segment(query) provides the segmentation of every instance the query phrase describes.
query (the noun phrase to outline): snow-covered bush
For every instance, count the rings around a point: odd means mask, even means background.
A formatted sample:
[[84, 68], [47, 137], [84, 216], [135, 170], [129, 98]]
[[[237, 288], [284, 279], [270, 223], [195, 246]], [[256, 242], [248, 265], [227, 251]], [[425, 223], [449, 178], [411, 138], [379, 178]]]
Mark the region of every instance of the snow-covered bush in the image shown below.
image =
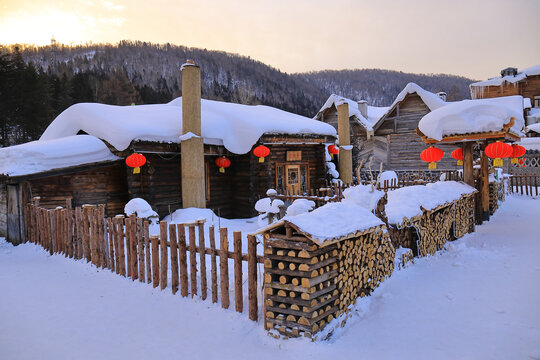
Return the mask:
[[336, 169], [336, 167], [334, 163], [329, 161], [327, 162], [326, 163], [327, 169], [327, 173], [329, 174], [335, 179], [339, 178], [339, 173]]
[[293, 216], [308, 212], [314, 209], [315, 205], [317, 205], [313, 201], [305, 199], [296, 199], [287, 209], [287, 216]]
[[157, 223], [159, 220], [159, 216], [145, 200], [141, 198], [133, 198], [125, 205], [124, 210], [125, 214], [128, 216], [135, 213], [137, 217], [149, 220], [152, 223]]
[[260, 214], [258, 218], [258, 222], [260, 226], [265, 226], [273, 222], [278, 220], [281, 216], [281, 208], [284, 208], [284, 203], [280, 200], [275, 198], [277, 191], [273, 189], [269, 189], [266, 193], [269, 197], [258, 200], [255, 205], [255, 208]]

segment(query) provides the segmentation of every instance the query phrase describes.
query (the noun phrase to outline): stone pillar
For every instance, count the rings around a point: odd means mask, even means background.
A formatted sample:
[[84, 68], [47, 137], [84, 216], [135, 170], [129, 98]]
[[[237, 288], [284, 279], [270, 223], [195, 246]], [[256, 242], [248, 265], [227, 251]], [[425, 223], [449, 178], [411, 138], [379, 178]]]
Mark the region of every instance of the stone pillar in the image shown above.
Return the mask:
[[348, 103], [344, 103], [337, 106], [338, 118], [338, 133], [340, 150], [339, 153], [339, 169], [340, 179], [346, 184], [352, 184], [353, 181], [352, 176], [352, 150], [350, 138], [350, 133], [349, 114]]
[[205, 208], [206, 204], [205, 194], [204, 153], [203, 139], [201, 135], [201, 85], [200, 68], [193, 62], [188, 61], [182, 68], [182, 134], [186, 134], [190, 132], [198, 136], [181, 141], [181, 172], [182, 200], [183, 208], [194, 207]]

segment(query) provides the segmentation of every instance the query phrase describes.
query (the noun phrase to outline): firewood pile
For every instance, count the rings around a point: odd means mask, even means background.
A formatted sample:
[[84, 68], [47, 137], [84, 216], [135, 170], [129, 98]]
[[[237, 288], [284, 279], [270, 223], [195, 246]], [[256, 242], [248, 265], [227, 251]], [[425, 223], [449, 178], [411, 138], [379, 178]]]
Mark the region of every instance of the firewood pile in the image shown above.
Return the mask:
[[336, 317], [345, 312], [350, 304], [354, 303], [358, 297], [367, 295], [383, 280], [392, 273], [394, 266], [394, 251], [384, 226], [377, 226], [365, 231], [359, 231], [341, 239], [333, 239], [320, 245], [310, 239], [309, 234], [302, 233], [292, 224], [285, 221], [279, 226], [264, 233], [265, 278], [264, 282], [265, 302], [265, 328], [287, 337], [296, 337], [303, 336], [311, 338]]
[[493, 215], [498, 208], [499, 204], [499, 201], [504, 201], [504, 187], [502, 183], [496, 182], [490, 182], [489, 185], [489, 203], [490, 215]]

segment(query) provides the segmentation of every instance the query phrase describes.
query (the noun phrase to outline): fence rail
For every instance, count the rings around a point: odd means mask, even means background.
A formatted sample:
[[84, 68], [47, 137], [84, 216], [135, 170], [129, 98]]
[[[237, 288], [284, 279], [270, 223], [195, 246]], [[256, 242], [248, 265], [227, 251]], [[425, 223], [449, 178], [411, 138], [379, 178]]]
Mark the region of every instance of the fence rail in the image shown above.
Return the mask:
[[[226, 309], [230, 307], [229, 276], [229, 259], [233, 260], [233, 275], [235, 310], [243, 313], [243, 283], [242, 262], [247, 262], [248, 294], [249, 319], [257, 321], [258, 315], [257, 286], [257, 263], [263, 263], [263, 257], [256, 254], [256, 237], [248, 235], [247, 254], [242, 253], [242, 233], [238, 231], [233, 233], [233, 251], [229, 251], [228, 228], [219, 228], [220, 248], [216, 247], [215, 230], [213, 226], [209, 227], [209, 248], [205, 243], [204, 220], [188, 224], [171, 224], [159, 222], [159, 235], [150, 235], [149, 222], [132, 215], [126, 218], [121, 215], [111, 218], [104, 215], [105, 205], [89, 205], [72, 209], [71, 202], [67, 201], [66, 208], [48, 209], [39, 207], [39, 199], [34, 199], [33, 203], [27, 205], [25, 214], [27, 241], [43, 246], [50, 254], [57, 253], [73, 259], [84, 259], [97, 267], [109, 269], [119, 275], [150, 284], [163, 290], [170, 283], [173, 295], [179, 290], [182, 297], [199, 295], [204, 301], [207, 297], [209, 283], [212, 302], [217, 303], [220, 295], [222, 307]], [[210, 278], [208, 282], [207, 259], [210, 263]], [[218, 285], [218, 261], [219, 263], [219, 288]]]
[[510, 177], [508, 187], [509, 192], [523, 195], [532, 196], [538, 196], [539, 192], [540, 182], [540, 175], [532, 174], [521, 174], [519, 175], [515, 174]]

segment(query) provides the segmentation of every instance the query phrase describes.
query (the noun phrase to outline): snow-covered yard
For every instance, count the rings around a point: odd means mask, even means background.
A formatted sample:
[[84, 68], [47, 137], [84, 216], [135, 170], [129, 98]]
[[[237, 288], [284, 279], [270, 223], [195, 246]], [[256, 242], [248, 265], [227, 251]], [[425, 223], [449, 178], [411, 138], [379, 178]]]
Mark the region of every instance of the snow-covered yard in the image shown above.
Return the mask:
[[360, 299], [345, 327], [337, 331], [330, 341], [278, 340], [268, 337], [261, 324], [248, 320], [247, 315], [224, 310], [208, 301], [186, 299], [116, 275], [107, 270], [100, 271], [82, 261], [69, 260], [59, 255], [50, 256], [38, 246], [27, 244], [14, 247], [0, 239], [0, 359], [140, 359], [173, 358], [206, 359], [212, 358], [259, 359], [341, 358], [364, 359], [540, 359], [540, 237], [538, 222], [540, 211], [540, 199], [510, 196], [488, 223], [478, 227], [475, 232], [447, 245], [447, 249], [431, 257], [417, 259], [414, 265], [396, 272], [369, 297]]

